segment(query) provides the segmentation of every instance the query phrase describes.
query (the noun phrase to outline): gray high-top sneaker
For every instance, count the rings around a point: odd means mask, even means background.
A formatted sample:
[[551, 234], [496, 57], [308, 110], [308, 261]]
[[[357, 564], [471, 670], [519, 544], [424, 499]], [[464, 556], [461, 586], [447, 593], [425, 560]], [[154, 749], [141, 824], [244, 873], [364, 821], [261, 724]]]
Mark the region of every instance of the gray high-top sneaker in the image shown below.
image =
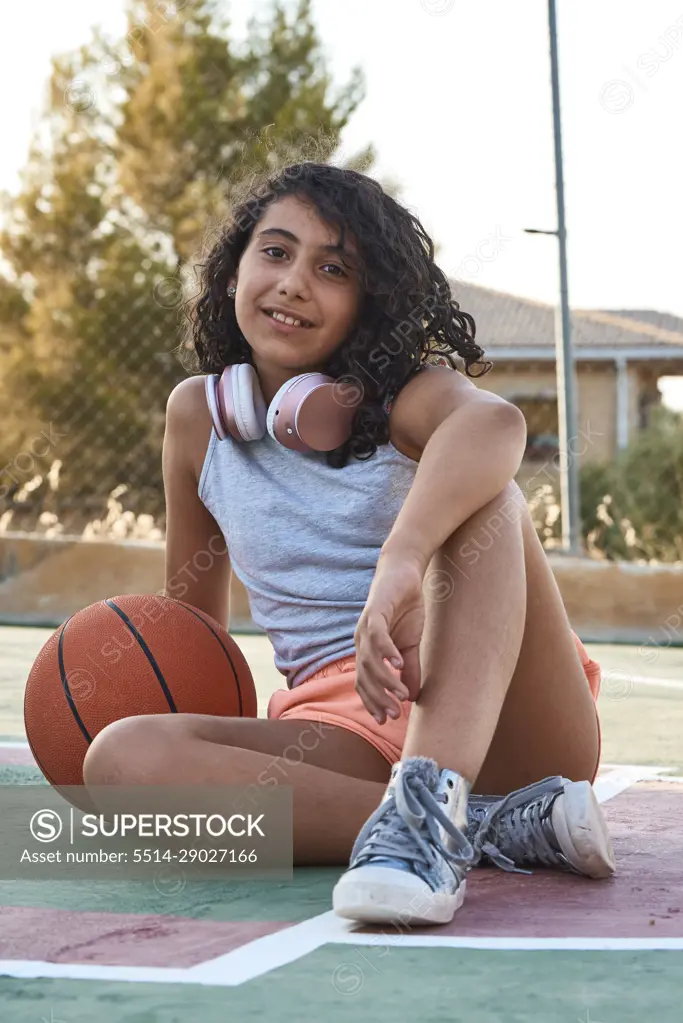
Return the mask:
[[478, 863], [492, 862], [505, 870], [531, 874], [520, 867], [536, 865], [552, 867], [594, 878], [608, 878], [615, 870], [614, 854], [605, 819], [592, 786], [588, 781], [575, 782], [555, 775], [516, 791], [505, 797], [470, 794], [468, 805], [468, 838], [475, 850]]
[[440, 771], [434, 760], [415, 756], [395, 763], [382, 801], [361, 830], [352, 850], [349, 869], [341, 876], [333, 891], [333, 907], [338, 916], [366, 923], [383, 923], [399, 921], [408, 924], [440, 924], [449, 922], [464, 900], [466, 874], [474, 862], [474, 851], [466, 837], [468, 785], [460, 775], [447, 769]]

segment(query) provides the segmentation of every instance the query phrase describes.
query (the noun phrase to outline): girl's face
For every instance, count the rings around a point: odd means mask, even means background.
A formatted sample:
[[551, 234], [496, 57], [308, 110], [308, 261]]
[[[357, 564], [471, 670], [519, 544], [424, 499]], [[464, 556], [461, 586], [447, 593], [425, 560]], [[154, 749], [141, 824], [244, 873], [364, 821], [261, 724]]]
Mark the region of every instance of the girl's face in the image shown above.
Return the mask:
[[[362, 291], [357, 272], [357, 251], [354, 240], [348, 232], [343, 252], [337, 249], [340, 231], [326, 224], [313, 206], [293, 196], [287, 196], [271, 204], [255, 227], [251, 239], [240, 260], [236, 283], [236, 318], [241, 331], [251, 348], [265, 400], [269, 402], [282, 384], [298, 373], [318, 371], [348, 335], [358, 315]], [[277, 307], [309, 325], [281, 329], [265, 311]]]

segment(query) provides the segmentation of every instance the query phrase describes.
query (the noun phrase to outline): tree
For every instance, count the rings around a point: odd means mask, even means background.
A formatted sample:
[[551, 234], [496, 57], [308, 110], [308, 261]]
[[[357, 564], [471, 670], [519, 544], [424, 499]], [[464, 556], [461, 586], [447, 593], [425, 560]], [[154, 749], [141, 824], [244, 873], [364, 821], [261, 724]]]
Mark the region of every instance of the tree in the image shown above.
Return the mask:
[[[653, 409], [649, 427], [634, 436], [629, 445], [608, 462], [586, 462], [580, 469], [582, 531], [588, 554], [597, 559], [671, 563], [683, 561], [683, 416], [662, 405]], [[551, 549], [559, 542], [561, 533], [559, 494], [556, 486], [545, 484], [529, 503], [537, 530], [543, 542]]]
[[[161, 6], [153, 0], [128, 0], [126, 38], [109, 41], [95, 28], [91, 41], [76, 52], [54, 58], [47, 109], [32, 144], [20, 195], [3, 197], [0, 244], [9, 272], [0, 278], [0, 389], [7, 428], [0, 443], [3, 466], [50, 423], [60, 440], [32, 466], [33, 482], [60, 461], [59, 486], [37, 483], [28, 502], [16, 503], [29, 479], [0, 480], [4, 506], [14, 512], [12, 526], [32, 524], [42, 510], [65, 517], [67, 530], [80, 530], [86, 520], [102, 510], [108, 494], [119, 485], [128, 486], [127, 502], [134, 511], [162, 516], [161, 446], [167, 395], [185, 373], [176, 356], [185, 268], [205, 235], [229, 211], [232, 187], [244, 174], [304, 158], [329, 159], [338, 146], [340, 133], [363, 98], [363, 79], [358, 68], [337, 97], [330, 97], [331, 85], [311, 16], [311, 0], [300, 0], [291, 18], [282, 0], [274, 0], [268, 22], [249, 21], [247, 45], [239, 56], [231, 48], [229, 24], [215, 0]], [[370, 144], [346, 165], [368, 171], [375, 157]]]
[[683, 416], [663, 406], [653, 408], [650, 425], [635, 436], [627, 448], [617, 454], [612, 462], [597, 465], [587, 464], [582, 471], [582, 493], [585, 488], [584, 528], [589, 549], [610, 559], [671, 562], [683, 562]]

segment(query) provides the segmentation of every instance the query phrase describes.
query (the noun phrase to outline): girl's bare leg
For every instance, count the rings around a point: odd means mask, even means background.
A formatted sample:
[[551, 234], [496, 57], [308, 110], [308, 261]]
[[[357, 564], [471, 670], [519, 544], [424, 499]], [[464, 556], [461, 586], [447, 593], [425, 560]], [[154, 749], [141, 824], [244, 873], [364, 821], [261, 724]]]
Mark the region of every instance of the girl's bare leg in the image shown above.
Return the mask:
[[[448, 539], [433, 558], [425, 578], [426, 623], [421, 646], [422, 688], [411, 715], [402, 757], [425, 755], [466, 777], [475, 792], [501, 795], [551, 775], [560, 774], [573, 780], [592, 779], [598, 756], [598, 731], [594, 703], [576, 647], [561, 596], [533, 523], [524, 497], [517, 484], [511, 483], [499, 496], [475, 514]], [[434, 581], [450, 576], [448, 599], [430, 600], [429, 573], [439, 570]]]
[[115, 722], [98, 734], [87, 753], [83, 769], [86, 786], [109, 785], [226, 785], [279, 784], [293, 787], [294, 865], [347, 865], [352, 846], [364, 822], [377, 807], [386, 788], [391, 767], [382, 755], [361, 737], [345, 729], [315, 721], [229, 718], [190, 714], [140, 715]]
[[[452, 535], [433, 558], [426, 579], [426, 620], [421, 652], [423, 688], [411, 714], [403, 757], [425, 755], [466, 777], [475, 792], [502, 795], [549, 775], [561, 774], [573, 780], [592, 778], [598, 754], [598, 734], [594, 706], [558, 589], [519, 487], [514, 482]], [[298, 864], [346, 864], [360, 828], [382, 800], [391, 769], [383, 756], [362, 738], [347, 730], [316, 722], [229, 718], [183, 714], [134, 716], [110, 725], [95, 738], [84, 764], [85, 785], [120, 784], [273, 784], [273, 779], [294, 788], [294, 862]], [[429, 600], [429, 572], [437, 570], [450, 575], [451, 591], [446, 600]]]

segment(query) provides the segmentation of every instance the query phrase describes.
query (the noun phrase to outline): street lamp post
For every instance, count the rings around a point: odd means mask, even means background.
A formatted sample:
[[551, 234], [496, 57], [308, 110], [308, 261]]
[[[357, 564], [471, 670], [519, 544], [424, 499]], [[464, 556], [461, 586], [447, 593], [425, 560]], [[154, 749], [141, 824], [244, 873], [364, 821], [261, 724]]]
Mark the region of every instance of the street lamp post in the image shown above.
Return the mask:
[[561, 514], [563, 550], [567, 553], [578, 555], [582, 552], [579, 492], [578, 464], [569, 447], [569, 440], [577, 437], [577, 429], [575, 368], [571, 338], [571, 323], [568, 296], [568, 287], [562, 147], [555, 0], [548, 0], [548, 5], [553, 111], [557, 214], [557, 231], [525, 229], [525, 233], [555, 235], [559, 241], [560, 307], [555, 322], [557, 399], [560, 466]]

